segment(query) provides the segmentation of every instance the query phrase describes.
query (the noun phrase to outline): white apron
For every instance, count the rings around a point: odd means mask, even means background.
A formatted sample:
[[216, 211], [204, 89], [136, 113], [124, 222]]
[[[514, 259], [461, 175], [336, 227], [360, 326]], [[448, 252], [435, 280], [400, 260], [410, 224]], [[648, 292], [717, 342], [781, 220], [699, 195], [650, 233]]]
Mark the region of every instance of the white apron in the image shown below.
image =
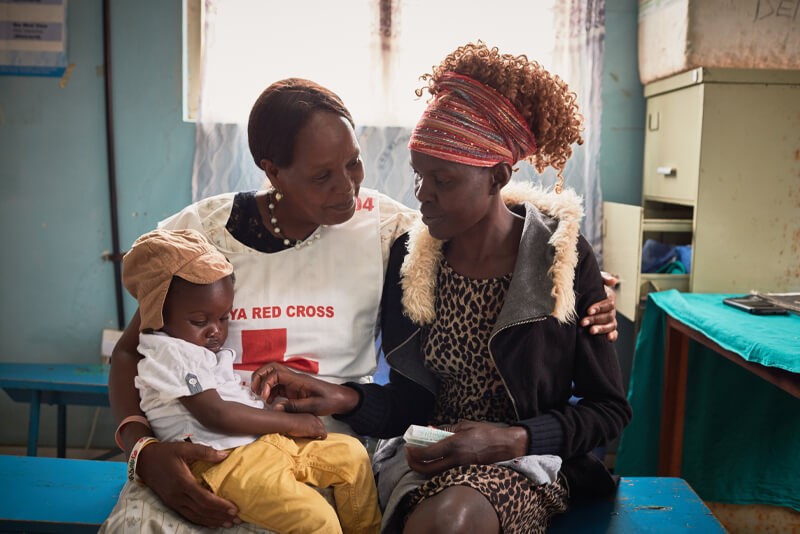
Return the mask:
[[160, 227], [171, 229], [194, 228], [201, 231], [232, 263], [236, 279], [234, 301], [226, 345], [237, 352], [235, 367], [245, 383], [249, 383], [251, 372], [266, 363], [278, 362], [333, 383], [352, 381], [369, 382], [376, 369], [375, 334], [384, 274], [379, 232], [379, 203], [373, 191], [362, 188], [354, 216], [343, 224], [321, 228], [321, 236], [313, 245], [269, 254], [253, 250], [234, 239], [225, 227], [235, 194], [220, 195], [196, 203], [161, 223]]

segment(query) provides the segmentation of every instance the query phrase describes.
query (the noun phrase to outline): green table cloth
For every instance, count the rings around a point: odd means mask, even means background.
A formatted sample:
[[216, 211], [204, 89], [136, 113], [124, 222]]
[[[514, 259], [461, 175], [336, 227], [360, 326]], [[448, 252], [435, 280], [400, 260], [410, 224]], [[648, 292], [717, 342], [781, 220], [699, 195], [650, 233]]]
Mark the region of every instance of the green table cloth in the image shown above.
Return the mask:
[[[681, 474], [704, 500], [740, 504], [756, 503], [785, 506], [800, 510], [800, 400], [758, 377], [700, 344], [690, 340], [682, 469]], [[800, 316], [755, 316], [723, 304], [721, 299], [733, 295], [685, 293], [671, 290], [649, 294], [636, 345], [628, 395], [634, 414], [632, 422], [624, 431], [617, 451], [615, 473], [625, 476], [652, 476], [657, 474], [664, 358], [665, 314], [669, 315], [698, 330], [724, 348], [751, 361], [800, 373]]]

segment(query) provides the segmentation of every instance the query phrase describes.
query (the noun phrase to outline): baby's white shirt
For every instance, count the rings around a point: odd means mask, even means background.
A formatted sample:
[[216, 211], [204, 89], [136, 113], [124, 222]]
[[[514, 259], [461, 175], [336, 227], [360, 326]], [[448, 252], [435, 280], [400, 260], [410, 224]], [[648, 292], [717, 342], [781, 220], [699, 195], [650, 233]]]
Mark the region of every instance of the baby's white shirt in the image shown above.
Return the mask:
[[148, 334], [140, 334], [138, 350], [144, 357], [138, 364], [138, 375], [134, 382], [140, 393], [140, 405], [151, 425], [155, 436], [161, 441], [184, 441], [188, 438], [191, 442], [206, 445], [221, 450], [236, 447], [250, 443], [259, 436], [253, 435], [229, 435], [215, 432], [203, 426], [183, 405], [178, 399], [214, 388], [223, 400], [236, 402], [263, 409], [263, 400], [253, 397], [241, 378], [233, 369], [235, 354], [233, 350], [225, 348], [216, 353], [204, 348], [161, 333]]

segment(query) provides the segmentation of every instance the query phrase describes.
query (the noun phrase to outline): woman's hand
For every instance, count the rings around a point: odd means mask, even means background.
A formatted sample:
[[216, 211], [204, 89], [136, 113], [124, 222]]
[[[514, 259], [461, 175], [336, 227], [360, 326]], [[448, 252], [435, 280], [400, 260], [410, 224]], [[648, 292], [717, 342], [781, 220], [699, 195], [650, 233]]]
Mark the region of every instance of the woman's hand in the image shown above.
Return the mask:
[[137, 465], [137, 473], [144, 483], [157, 494], [166, 505], [192, 522], [208, 527], [229, 527], [242, 522], [237, 516], [238, 510], [234, 504], [214, 494], [196, 481], [189, 468], [190, 463], [200, 460], [216, 463], [225, 459], [227, 453], [206, 446], [183, 442], [154, 443], [141, 450]]
[[427, 447], [406, 446], [406, 455], [409, 466], [415, 471], [427, 475], [432, 475], [460, 465], [489, 464], [514, 458], [525, 455], [527, 449], [528, 435], [523, 427], [500, 427], [490, 423], [463, 421], [448, 429], [454, 432], [453, 435]]
[[254, 394], [258, 395], [268, 403], [278, 400], [274, 406], [275, 410], [283, 410], [290, 413], [310, 413], [318, 416], [349, 413], [357, 407], [360, 400], [359, 394], [353, 389], [348, 387], [329, 383], [304, 374], [295, 372], [280, 364], [270, 363], [253, 372], [250, 388]]
[[590, 333], [594, 335], [601, 334], [606, 334], [610, 342], [616, 341], [618, 336], [615, 304], [616, 294], [613, 288], [617, 286], [620, 281], [615, 276], [605, 272], [601, 272], [605, 286], [607, 298], [590, 306], [588, 310], [588, 316], [581, 319], [581, 326], [590, 327]]

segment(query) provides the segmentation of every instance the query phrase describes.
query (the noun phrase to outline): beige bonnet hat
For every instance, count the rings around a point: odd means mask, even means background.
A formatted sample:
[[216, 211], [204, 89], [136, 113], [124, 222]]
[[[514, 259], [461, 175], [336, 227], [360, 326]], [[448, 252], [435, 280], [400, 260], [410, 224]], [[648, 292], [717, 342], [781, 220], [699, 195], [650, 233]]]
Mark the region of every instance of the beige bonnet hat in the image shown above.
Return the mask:
[[160, 229], [145, 234], [138, 238], [123, 258], [122, 267], [122, 280], [125, 287], [138, 302], [141, 319], [140, 331], [148, 329], [159, 330], [164, 326], [162, 310], [173, 275], [196, 284], [211, 284], [233, 273], [233, 267], [223, 255], [196, 230], [166, 230]]

